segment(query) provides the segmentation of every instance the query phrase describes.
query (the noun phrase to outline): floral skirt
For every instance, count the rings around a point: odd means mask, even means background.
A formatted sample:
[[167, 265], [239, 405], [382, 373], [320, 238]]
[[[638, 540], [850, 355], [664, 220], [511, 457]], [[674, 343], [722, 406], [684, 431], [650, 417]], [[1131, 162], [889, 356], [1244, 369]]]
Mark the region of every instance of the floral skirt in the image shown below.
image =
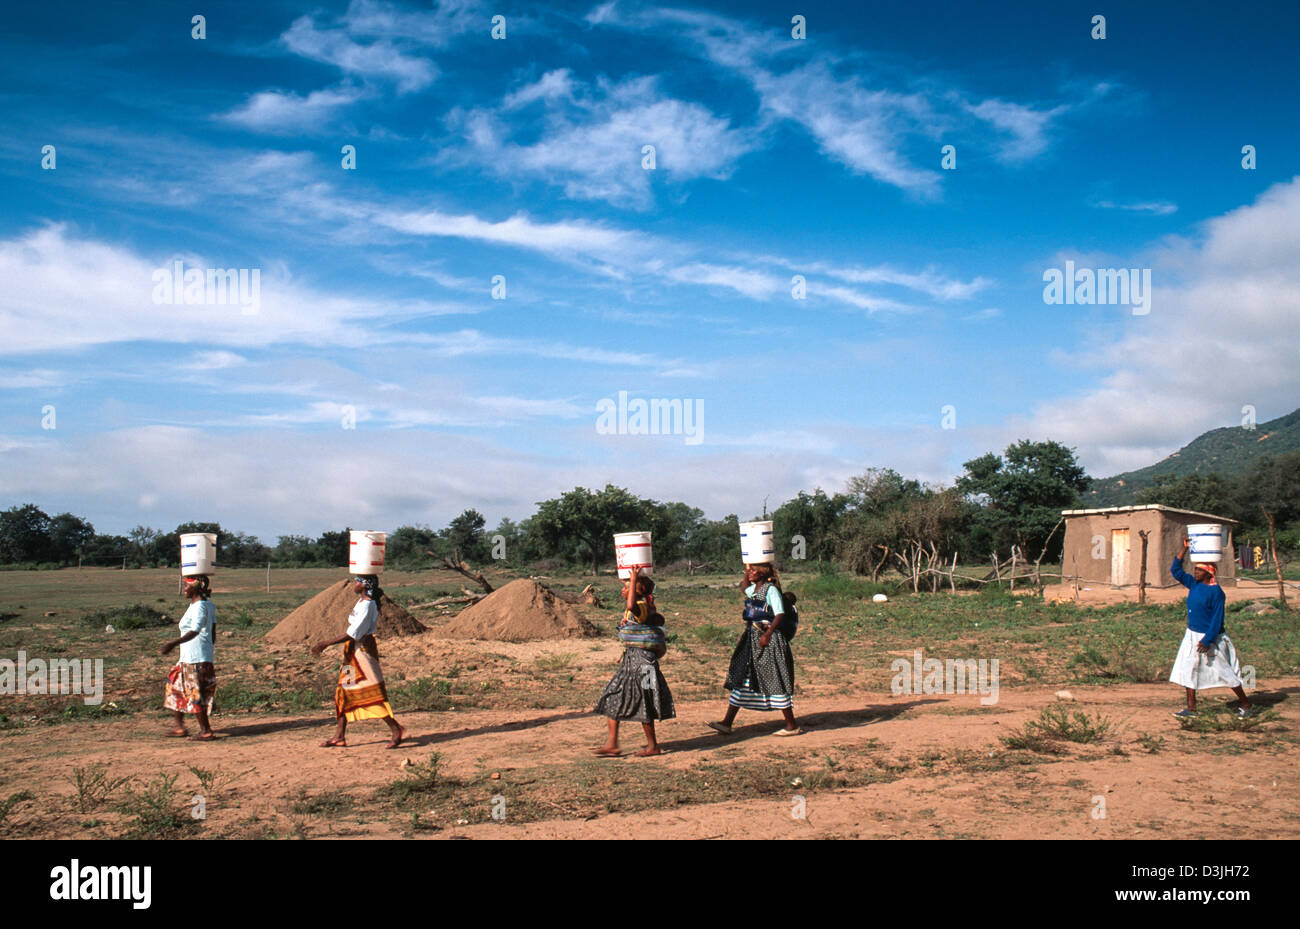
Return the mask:
[[213, 662], [205, 662], [192, 664], [179, 662], [170, 670], [165, 687], [164, 705], [167, 709], [195, 715], [201, 706], [209, 716], [213, 711], [216, 682], [215, 668]]

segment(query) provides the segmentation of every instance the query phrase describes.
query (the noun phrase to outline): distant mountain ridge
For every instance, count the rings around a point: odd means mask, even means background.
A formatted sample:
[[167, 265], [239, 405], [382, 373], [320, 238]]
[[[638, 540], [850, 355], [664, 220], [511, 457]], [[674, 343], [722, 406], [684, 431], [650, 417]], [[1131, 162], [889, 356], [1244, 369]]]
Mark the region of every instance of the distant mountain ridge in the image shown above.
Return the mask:
[[1135, 503], [1138, 494], [1153, 484], [1156, 477], [1161, 475], [1218, 474], [1224, 477], [1237, 477], [1244, 473], [1255, 459], [1266, 454], [1277, 455], [1300, 449], [1300, 408], [1279, 418], [1257, 425], [1253, 431], [1240, 426], [1219, 428], [1204, 433], [1178, 451], [1154, 465], [1106, 478], [1094, 478], [1092, 488], [1083, 495], [1083, 505], [1089, 508], [1128, 505]]

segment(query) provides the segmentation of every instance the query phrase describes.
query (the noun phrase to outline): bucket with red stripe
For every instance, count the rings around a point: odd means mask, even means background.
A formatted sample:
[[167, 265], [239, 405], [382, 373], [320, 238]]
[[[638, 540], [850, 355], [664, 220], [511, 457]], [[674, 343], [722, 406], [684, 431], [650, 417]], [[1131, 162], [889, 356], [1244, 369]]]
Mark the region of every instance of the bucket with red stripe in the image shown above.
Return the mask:
[[614, 534], [614, 542], [619, 578], [624, 579], [630, 577], [631, 567], [637, 567], [642, 575], [653, 575], [652, 532], [646, 532], [633, 532]]
[[351, 530], [350, 535], [349, 560], [349, 572], [354, 575], [377, 575], [384, 570], [384, 555], [386, 540], [386, 533], [377, 531]]

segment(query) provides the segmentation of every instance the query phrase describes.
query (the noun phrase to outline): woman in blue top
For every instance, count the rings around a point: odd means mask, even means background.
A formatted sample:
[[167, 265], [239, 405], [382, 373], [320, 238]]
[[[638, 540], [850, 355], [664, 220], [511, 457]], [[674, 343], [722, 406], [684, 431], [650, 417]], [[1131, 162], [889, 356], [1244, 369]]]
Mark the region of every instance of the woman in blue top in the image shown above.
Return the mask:
[[210, 581], [206, 575], [195, 575], [185, 578], [184, 594], [191, 602], [179, 624], [181, 636], [162, 645], [159, 654], [166, 655], [179, 644], [181, 650], [178, 662], [169, 673], [165, 690], [164, 705], [174, 712], [175, 725], [170, 734], [175, 737], [186, 737], [184, 714], [196, 715], [200, 731], [194, 739], [206, 741], [214, 739], [209, 719], [213, 707], [216, 682], [214, 663], [215, 609], [210, 600]]
[[774, 734], [781, 736], [793, 736], [801, 733], [793, 712], [794, 658], [783, 626], [786, 608], [773, 566], [769, 564], [752, 564], [745, 568], [745, 620], [747, 626], [735, 648], [724, 685], [730, 691], [729, 704], [723, 721], [707, 723], [715, 731], [730, 735], [735, 717], [741, 708], [763, 711], [781, 710], [786, 725]]
[[1187, 627], [1170, 675], [1170, 681], [1185, 686], [1187, 707], [1173, 715], [1180, 718], [1196, 717], [1196, 690], [1217, 687], [1230, 687], [1239, 699], [1237, 714], [1242, 717], [1249, 716], [1251, 705], [1243, 690], [1237, 654], [1224, 626], [1226, 597], [1215, 579], [1216, 566], [1211, 563], [1195, 564], [1192, 576], [1182, 571], [1182, 563], [1189, 550], [1189, 541], [1185, 538], [1180, 555], [1174, 558], [1171, 568], [1172, 576], [1190, 590], [1187, 599]]

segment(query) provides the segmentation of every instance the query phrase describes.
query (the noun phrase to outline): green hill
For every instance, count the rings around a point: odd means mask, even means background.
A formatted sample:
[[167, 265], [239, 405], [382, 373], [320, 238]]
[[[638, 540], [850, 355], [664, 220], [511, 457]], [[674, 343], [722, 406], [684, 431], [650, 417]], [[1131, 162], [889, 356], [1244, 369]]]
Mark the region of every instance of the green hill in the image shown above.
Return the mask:
[[1291, 413], [1268, 422], [1259, 424], [1253, 432], [1238, 426], [1215, 429], [1203, 434], [1178, 451], [1154, 465], [1106, 478], [1094, 478], [1092, 489], [1084, 494], [1084, 506], [1090, 508], [1134, 504], [1139, 492], [1152, 484], [1158, 475], [1217, 474], [1226, 477], [1237, 477], [1245, 472], [1254, 459], [1265, 454], [1277, 455], [1300, 449], [1300, 408]]

